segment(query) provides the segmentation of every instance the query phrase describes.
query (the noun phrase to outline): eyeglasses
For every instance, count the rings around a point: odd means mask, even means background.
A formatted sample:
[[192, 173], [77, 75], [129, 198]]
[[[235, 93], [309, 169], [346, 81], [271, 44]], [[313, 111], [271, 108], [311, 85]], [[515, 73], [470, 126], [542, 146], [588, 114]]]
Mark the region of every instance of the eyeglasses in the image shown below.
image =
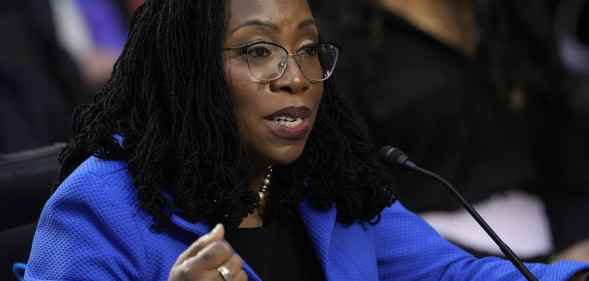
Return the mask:
[[329, 43], [317, 43], [303, 47], [294, 54], [289, 54], [285, 48], [277, 44], [269, 42], [257, 42], [240, 47], [222, 49], [225, 51], [237, 50], [240, 56], [246, 57], [250, 74], [257, 82], [268, 82], [276, 80], [283, 76], [288, 66], [289, 57], [293, 57], [305, 78], [312, 82], [320, 82], [329, 79], [333, 73], [339, 56], [339, 49], [336, 45]]

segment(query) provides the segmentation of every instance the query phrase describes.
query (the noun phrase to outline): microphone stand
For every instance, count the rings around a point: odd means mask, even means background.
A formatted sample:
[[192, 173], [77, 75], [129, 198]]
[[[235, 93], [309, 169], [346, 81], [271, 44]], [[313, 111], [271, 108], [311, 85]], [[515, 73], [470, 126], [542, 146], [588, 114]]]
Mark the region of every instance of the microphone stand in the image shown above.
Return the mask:
[[436, 174], [420, 167], [408, 159], [405, 153], [398, 149], [390, 146], [386, 146], [381, 149], [381, 154], [386, 162], [400, 165], [428, 176], [441, 183], [459, 200], [462, 205], [470, 214], [475, 220], [493, 240], [498, 246], [502, 252], [510, 261], [522, 274], [528, 281], [539, 281], [528, 269], [517, 255], [511, 250], [509, 246], [504, 243], [495, 232], [479, 214], [447, 180]]

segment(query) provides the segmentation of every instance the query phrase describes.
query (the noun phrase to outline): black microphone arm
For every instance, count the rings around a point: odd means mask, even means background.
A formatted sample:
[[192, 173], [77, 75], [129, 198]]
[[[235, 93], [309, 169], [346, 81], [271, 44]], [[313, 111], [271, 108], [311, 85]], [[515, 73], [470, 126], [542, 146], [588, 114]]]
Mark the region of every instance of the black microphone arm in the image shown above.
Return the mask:
[[446, 188], [452, 192], [455, 197], [459, 200], [462, 205], [470, 214], [475, 220], [493, 240], [498, 246], [502, 252], [521, 273], [529, 281], [539, 281], [528, 269], [517, 255], [511, 250], [509, 246], [504, 243], [494, 231], [479, 214], [447, 180], [436, 174], [420, 167], [413, 163], [404, 152], [396, 148], [389, 146], [383, 146], [380, 151], [381, 156], [385, 162], [402, 166], [426, 175], [443, 184]]

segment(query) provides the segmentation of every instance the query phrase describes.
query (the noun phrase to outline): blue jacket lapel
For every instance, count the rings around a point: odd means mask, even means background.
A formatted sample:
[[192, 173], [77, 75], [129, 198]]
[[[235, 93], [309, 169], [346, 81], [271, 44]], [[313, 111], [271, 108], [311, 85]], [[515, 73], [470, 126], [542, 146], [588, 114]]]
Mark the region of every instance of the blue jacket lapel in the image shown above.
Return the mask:
[[307, 200], [306, 200], [301, 203], [300, 208], [301, 219], [305, 225], [311, 241], [316, 250], [322, 266], [328, 280], [333, 280], [330, 277], [330, 251], [333, 232], [334, 227], [337, 215], [336, 208], [332, 206], [332, 208], [327, 211], [320, 211], [313, 208]]
[[337, 213], [335, 206], [326, 211], [319, 211], [311, 207], [308, 201], [304, 201], [300, 207], [301, 218], [306, 226], [311, 242], [315, 248], [328, 281], [341, 281], [345, 280], [354, 281], [378, 280], [378, 271], [376, 263], [375, 249], [371, 239], [371, 229], [362, 223], [358, 223], [348, 226], [346, 226], [336, 223]]

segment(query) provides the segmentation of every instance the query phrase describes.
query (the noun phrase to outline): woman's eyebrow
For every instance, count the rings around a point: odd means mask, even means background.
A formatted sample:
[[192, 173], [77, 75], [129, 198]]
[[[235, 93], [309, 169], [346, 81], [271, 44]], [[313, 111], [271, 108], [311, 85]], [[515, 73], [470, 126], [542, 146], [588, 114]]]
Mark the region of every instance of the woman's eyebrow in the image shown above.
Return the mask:
[[[278, 26], [269, 20], [255, 19], [251, 19], [243, 22], [238, 25], [231, 30], [231, 33], [234, 33], [240, 29], [245, 27], [252, 26], [257, 26], [262, 27], [269, 28], [273, 30], [279, 30]], [[299, 23], [298, 25], [298, 29], [302, 29], [308, 26], [316, 26], [315, 20], [312, 18], [307, 18]]]
[[275, 24], [268, 20], [254, 19], [244, 21], [231, 30], [231, 33], [234, 33], [240, 29], [245, 27], [252, 26], [258, 26], [268, 28], [275, 30], [278, 30], [278, 28]]
[[312, 18], [308, 18], [299, 23], [298, 28], [298, 29], [302, 29], [308, 26], [315, 26], [316, 28], [316, 23], [314, 19]]

